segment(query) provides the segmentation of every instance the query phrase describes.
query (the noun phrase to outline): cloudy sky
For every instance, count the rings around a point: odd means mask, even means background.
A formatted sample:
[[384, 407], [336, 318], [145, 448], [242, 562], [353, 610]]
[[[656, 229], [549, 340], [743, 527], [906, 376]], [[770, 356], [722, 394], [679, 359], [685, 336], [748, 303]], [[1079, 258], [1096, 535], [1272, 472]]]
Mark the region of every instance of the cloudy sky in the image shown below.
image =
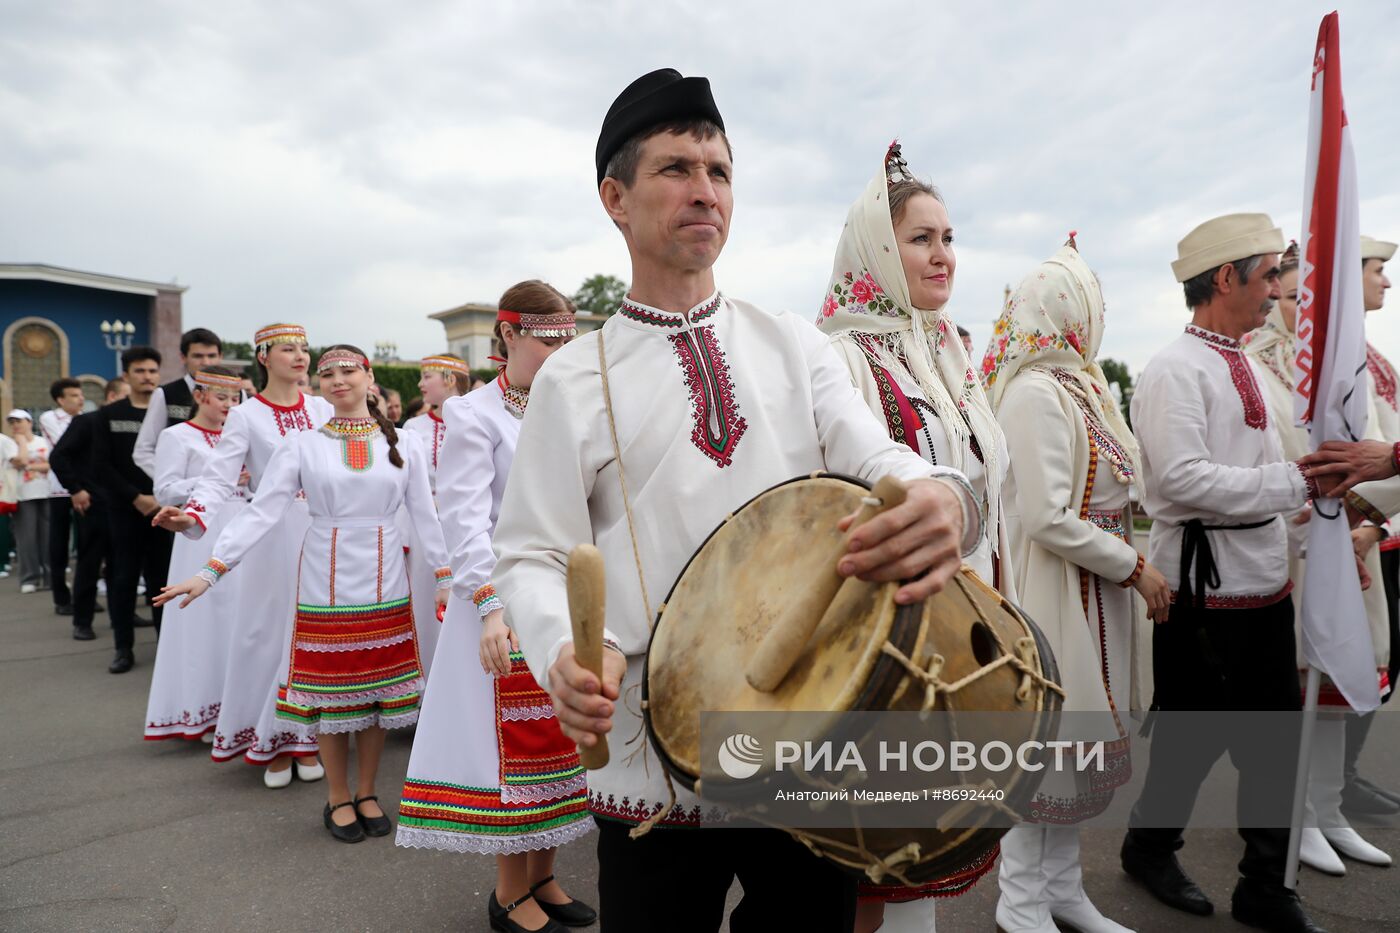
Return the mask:
[[[1268, 210], [1292, 237], [1300, 224], [1309, 68], [1319, 20], [1331, 3], [987, 3], [527, 2], [250, 2], [227, 4], [0, 1], [0, 261], [40, 262], [187, 285], [185, 320], [246, 341], [259, 324], [287, 318], [307, 323], [314, 342], [395, 340], [406, 358], [442, 349], [442, 329], [424, 315], [470, 300], [493, 301], [513, 281], [541, 276], [568, 292], [594, 272], [628, 276], [625, 248], [597, 204], [592, 155], [600, 118], [617, 92], [637, 75], [662, 65], [710, 77], [736, 152], [736, 215], [717, 278], [727, 293], [810, 316], [818, 307], [845, 212], [897, 135], [914, 170], [942, 187], [956, 228], [958, 265], [952, 310], [983, 348], [1004, 289], [1057, 247], [1071, 227], [1104, 283], [1111, 317], [1104, 352], [1139, 367], [1186, 319], [1169, 266], [1178, 239], [1201, 219], [1233, 210]], [[1360, 168], [1363, 227], [1377, 237], [1400, 240], [1400, 16], [1390, 0], [1341, 6], [1346, 99]], [[1383, 348], [1400, 355], [1400, 289], [1371, 329]]]

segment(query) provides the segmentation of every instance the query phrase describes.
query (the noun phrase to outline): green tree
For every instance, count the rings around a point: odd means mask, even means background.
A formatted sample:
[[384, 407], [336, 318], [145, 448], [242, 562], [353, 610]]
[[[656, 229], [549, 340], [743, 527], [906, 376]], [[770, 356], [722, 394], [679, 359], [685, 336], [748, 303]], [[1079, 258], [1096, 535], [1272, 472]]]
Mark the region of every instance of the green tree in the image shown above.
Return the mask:
[[616, 311], [626, 294], [628, 285], [617, 277], [605, 274], [599, 274], [586, 279], [573, 296], [573, 300], [579, 311], [604, 316], [610, 315]]
[[1110, 358], [1104, 358], [1099, 361], [1100, 365], [1109, 384], [1117, 383], [1121, 392], [1121, 407], [1123, 415], [1131, 428], [1130, 405], [1133, 393], [1133, 378], [1126, 363]]

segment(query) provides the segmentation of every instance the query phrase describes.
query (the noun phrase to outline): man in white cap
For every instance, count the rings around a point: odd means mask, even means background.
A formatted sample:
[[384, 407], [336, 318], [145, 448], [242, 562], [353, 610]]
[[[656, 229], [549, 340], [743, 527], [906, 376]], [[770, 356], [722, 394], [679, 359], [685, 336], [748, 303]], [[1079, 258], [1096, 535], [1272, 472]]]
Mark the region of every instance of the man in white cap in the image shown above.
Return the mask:
[[1317, 932], [1294, 893], [1283, 886], [1290, 806], [1296, 750], [1276, 735], [1240, 728], [1201, 730], [1199, 718], [1178, 715], [1183, 711], [1300, 710], [1285, 522], [1319, 492], [1297, 463], [1284, 461], [1252, 363], [1241, 350], [1240, 337], [1261, 325], [1279, 296], [1279, 253], [1285, 248], [1282, 233], [1265, 214], [1231, 214], [1202, 223], [1182, 240], [1173, 269], [1194, 318], [1183, 334], [1153, 357], [1143, 372], [1132, 402], [1132, 421], [1142, 447], [1147, 509], [1153, 519], [1148, 558], [1154, 566], [1179, 568], [1170, 620], [1155, 627], [1153, 641], [1155, 686], [1151, 762], [1121, 853], [1123, 868], [1169, 906], [1204, 916], [1214, 907], [1175, 859], [1201, 783], [1226, 750], [1239, 772], [1239, 832], [1247, 844], [1232, 902], [1232, 915], [1243, 924], [1279, 931]]

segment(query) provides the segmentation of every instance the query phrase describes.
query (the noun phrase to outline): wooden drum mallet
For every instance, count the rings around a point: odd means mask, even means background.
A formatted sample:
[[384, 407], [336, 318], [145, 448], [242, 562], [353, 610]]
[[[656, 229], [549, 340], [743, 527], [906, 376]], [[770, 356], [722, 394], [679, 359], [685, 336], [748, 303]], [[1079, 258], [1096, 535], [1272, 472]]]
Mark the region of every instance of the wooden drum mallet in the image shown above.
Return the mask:
[[[602, 555], [593, 544], [580, 544], [570, 552], [566, 574], [568, 601], [573, 633], [575, 657], [580, 665], [597, 676], [601, 686], [603, 668], [602, 661], [605, 608], [605, 577]], [[609, 763], [609, 750], [606, 736], [598, 734], [596, 744], [590, 747], [579, 745], [578, 750], [582, 766], [588, 770], [599, 770]]]

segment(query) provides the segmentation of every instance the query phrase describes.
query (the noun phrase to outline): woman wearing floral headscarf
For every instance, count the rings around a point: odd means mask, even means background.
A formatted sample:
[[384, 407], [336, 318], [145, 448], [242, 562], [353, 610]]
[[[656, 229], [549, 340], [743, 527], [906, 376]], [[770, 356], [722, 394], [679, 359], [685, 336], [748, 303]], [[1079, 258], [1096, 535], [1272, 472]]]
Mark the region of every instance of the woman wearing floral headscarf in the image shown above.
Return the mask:
[[[956, 467], [968, 477], [985, 517], [983, 539], [965, 563], [1007, 595], [1012, 595], [1000, 522], [1000, 500], [1007, 459], [1003, 437], [954, 324], [943, 310], [951, 295], [956, 262], [947, 210], [937, 189], [911, 176], [897, 143], [891, 144], [882, 166], [850, 211], [838, 246], [826, 297], [816, 323], [848, 365], [853, 381], [875, 413], [883, 417], [892, 436], [934, 464]], [[996, 856], [996, 848], [945, 878], [914, 888], [891, 885], [862, 885], [856, 932], [879, 928], [887, 902], [918, 902], [885, 919], [885, 933], [910, 923], [929, 930], [933, 903], [924, 899], [962, 893], [991, 868]]]
[[[1131, 590], [1141, 592], [1151, 618], [1164, 620], [1170, 604], [1167, 581], [1132, 546], [1128, 491], [1138, 480], [1139, 449], [1096, 360], [1104, 327], [1104, 305], [1098, 281], [1078, 253], [1072, 234], [1068, 243], [1024, 279], [999, 318], [980, 370], [1008, 443], [1013, 465], [1004, 496], [1017, 591], [1050, 642], [1060, 669], [1066, 711], [1103, 714], [1102, 725], [1076, 717], [1076, 734], [1061, 739], [1106, 740], [1105, 771], [1076, 781], [1049, 776], [1033, 802], [1030, 823], [1019, 824], [1003, 838], [997, 923], [1008, 933], [1053, 933], [1057, 920], [1087, 933], [1118, 933], [1126, 928], [1102, 916], [1083, 892], [1077, 822], [1102, 812], [1131, 773], [1125, 712], [1146, 689], [1133, 690], [1134, 635], [1139, 614]], [[1106, 734], [1081, 736], [1086, 727]]]

